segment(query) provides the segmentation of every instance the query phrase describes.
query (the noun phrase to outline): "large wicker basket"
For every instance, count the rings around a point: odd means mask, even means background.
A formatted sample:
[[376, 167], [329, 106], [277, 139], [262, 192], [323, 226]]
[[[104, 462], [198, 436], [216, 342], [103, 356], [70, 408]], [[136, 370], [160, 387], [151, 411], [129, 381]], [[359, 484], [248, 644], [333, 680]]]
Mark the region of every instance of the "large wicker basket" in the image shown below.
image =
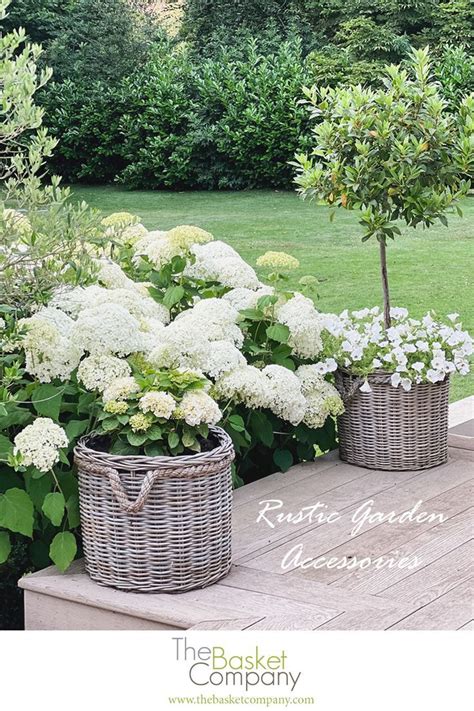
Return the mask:
[[232, 496], [231, 468], [234, 452], [230, 437], [221, 428], [212, 428], [211, 432], [219, 444], [212, 451], [186, 456], [169, 457], [117, 456], [88, 448], [88, 438], [83, 438], [75, 449], [75, 461], [78, 467], [81, 524], [87, 573], [97, 583], [125, 590], [147, 592], [180, 592], [212, 584], [227, 574], [231, 564], [231, 518]]
[[372, 392], [361, 392], [359, 388], [364, 380], [339, 369], [336, 373], [336, 385], [344, 401], [345, 413], [338, 418], [339, 448], [341, 459], [349, 463], [368, 468], [388, 470], [417, 470], [437, 466], [447, 461], [449, 375], [443, 382], [414, 384], [409, 392], [400, 387], [396, 388], [390, 384], [390, 374], [376, 373], [368, 377]]

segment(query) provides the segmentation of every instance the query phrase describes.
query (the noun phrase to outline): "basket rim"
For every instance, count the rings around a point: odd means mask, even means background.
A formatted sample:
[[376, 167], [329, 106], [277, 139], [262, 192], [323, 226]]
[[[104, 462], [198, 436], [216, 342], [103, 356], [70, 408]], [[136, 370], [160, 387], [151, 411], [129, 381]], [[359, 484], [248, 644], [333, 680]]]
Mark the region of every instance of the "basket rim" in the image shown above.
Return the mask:
[[165, 456], [129, 455], [114, 454], [93, 449], [87, 446], [89, 440], [93, 437], [95, 433], [90, 433], [80, 438], [74, 449], [74, 456], [76, 463], [80, 468], [81, 460], [118, 469], [140, 470], [161, 469], [167, 469], [180, 467], [193, 467], [214, 463], [224, 458], [233, 459], [235, 455], [232, 441], [229, 435], [223, 428], [216, 426], [210, 426], [209, 430], [217, 439], [219, 444], [210, 451], [200, 452], [190, 455]]
[[[377, 369], [365, 376], [357, 374], [339, 365], [336, 372], [340, 372], [342, 375], [354, 378], [366, 379], [370, 380], [372, 378], [386, 378], [388, 382], [392, 375], [398, 371], [392, 370], [390, 371], [381, 369]], [[413, 382], [411, 386], [429, 385], [434, 386], [442, 384], [449, 380], [450, 380], [450, 373], [446, 373], [443, 380], [434, 383], [430, 382], [417, 383]]]

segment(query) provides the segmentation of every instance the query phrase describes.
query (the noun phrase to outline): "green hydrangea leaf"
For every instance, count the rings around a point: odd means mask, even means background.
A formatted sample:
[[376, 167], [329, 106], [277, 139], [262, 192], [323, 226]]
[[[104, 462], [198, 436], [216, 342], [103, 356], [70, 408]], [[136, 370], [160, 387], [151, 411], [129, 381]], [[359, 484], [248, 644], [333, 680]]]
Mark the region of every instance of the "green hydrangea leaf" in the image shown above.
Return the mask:
[[0, 434], [0, 460], [7, 461], [8, 455], [13, 453], [13, 445], [8, 437], [4, 435]]
[[72, 533], [66, 531], [56, 534], [51, 543], [49, 553], [51, 559], [61, 571], [65, 571], [74, 559], [77, 549], [76, 539]]
[[173, 285], [169, 286], [164, 295], [163, 300], [163, 304], [168, 308], [170, 308], [180, 301], [184, 295], [184, 288], [180, 285]]
[[0, 534], [0, 564], [4, 563], [8, 558], [10, 554], [11, 550], [11, 546], [10, 537], [7, 532], [1, 531]]
[[175, 432], [170, 432], [168, 436], [168, 444], [171, 450], [172, 449], [173, 449], [179, 445], [180, 440], [179, 435]]
[[266, 329], [266, 333], [269, 338], [280, 343], [287, 343], [289, 336], [289, 329], [286, 325], [282, 324], [273, 324]]
[[74, 528], [79, 527], [80, 521], [79, 498], [77, 494], [73, 494], [66, 500], [66, 507], [68, 519], [68, 523], [70, 528]]
[[279, 467], [281, 471], [285, 472], [292, 466], [293, 462], [293, 456], [289, 450], [281, 449], [276, 449], [273, 454], [273, 459], [275, 464]]
[[65, 500], [63, 494], [59, 492], [54, 492], [46, 495], [42, 506], [42, 510], [46, 517], [51, 521], [54, 526], [60, 526], [64, 515], [65, 507]]
[[58, 421], [63, 392], [63, 388], [57, 387], [51, 384], [44, 384], [37, 387], [32, 394], [31, 399], [34, 407], [38, 415], [51, 418], [55, 421]]
[[32, 538], [34, 519], [34, 510], [33, 503], [29, 495], [24, 490], [17, 488], [13, 488], [7, 490], [4, 494], [0, 496], [0, 526]]

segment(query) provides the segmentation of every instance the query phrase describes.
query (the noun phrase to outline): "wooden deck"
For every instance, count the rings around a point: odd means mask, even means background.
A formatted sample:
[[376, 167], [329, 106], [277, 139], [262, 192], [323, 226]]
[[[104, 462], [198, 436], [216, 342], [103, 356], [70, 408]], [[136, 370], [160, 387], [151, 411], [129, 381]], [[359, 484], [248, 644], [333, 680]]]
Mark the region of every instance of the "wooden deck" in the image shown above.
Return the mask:
[[[350, 630], [473, 630], [473, 597], [472, 500], [474, 464], [467, 449], [452, 450], [448, 464], [430, 470], [403, 472], [372, 471], [344, 464], [334, 452], [313, 463], [302, 464], [285, 473], [278, 473], [234, 492], [234, 565], [229, 576], [211, 587], [178, 595], [148, 595], [124, 593], [94, 585], [84, 573], [80, 562], [62, 576], [54, 568], [23, 578], [21, 585], [26, 591], [27, 628], [34, 629], [127, 629]], [[332, 567], [281, 569], [286, 552], [302, 543], [304, 557], [314, 560], [324, 557], [333, 559], [390, 558], [397, 561], [415, 556], [419, 559], [416, 568], [386, 567], [377, 569], [372, 565], [363, 570]], [[256, 524], [265, 499], [282, 501], [280, 512], [294, 514], [321, 501], [326, 513], [338, 512], [340, 518], [329, 523], [306, 519], [294, 522], [286, 520], [271, 527], [263, 520]], [[400, 514], [422, 501], [419, 511], [442, 514], [445, 521], [368, 522], [352, 536], [355, 512], [370, 499], [372, 511]], [[266, 514], [273, 520], [277, 511]]]

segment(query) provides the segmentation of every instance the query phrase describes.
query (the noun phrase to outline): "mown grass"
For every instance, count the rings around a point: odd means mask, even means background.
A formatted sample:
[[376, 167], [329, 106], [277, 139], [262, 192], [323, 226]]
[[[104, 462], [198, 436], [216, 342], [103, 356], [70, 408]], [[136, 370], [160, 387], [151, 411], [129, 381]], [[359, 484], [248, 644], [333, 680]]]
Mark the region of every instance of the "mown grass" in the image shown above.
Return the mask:
[[[168, 229], [178, 224], [195, 224], [212, 232], [215, 238], [230, 242], [253, 266], [258, 255], [269, 249], [288, 251], [300, 260], [301, 267], [294, 275], [294, 283], [302, 274], [313, 274], [321, 280], [318, 305], [321, 310], [336, 311], [380, 304], [381, 294], [377, 243], [360, 243], [361, 233], [356, 214], [339, 210], [331, 223], [327, 207], [303, 201], [291, 192], [266, 191], [224, 192], [161, 192], [141, 191], [131, 192], [112, 187], [74, 187], [74, 196], [107, 213], [124, 210], [138, 214], [147, 228]], [[392, 304], [407, 307], [414, 316], [422, 316], [429, 308], [441, 316], [454, 312], [460, 313], [465, 327], [474, 333], [474, 298], [472, 289], [474, 224], [474, 198], [467, 198], [462, 205], [464, 217], [451, 216], [448, 229], [439, 224], [428, 230], [402, 229], [402, 236], [388, 246], [388, 262]], [[450, 399], [455, 400], [474, 393], [474, 375], [464, 378], [454, 377]]]

